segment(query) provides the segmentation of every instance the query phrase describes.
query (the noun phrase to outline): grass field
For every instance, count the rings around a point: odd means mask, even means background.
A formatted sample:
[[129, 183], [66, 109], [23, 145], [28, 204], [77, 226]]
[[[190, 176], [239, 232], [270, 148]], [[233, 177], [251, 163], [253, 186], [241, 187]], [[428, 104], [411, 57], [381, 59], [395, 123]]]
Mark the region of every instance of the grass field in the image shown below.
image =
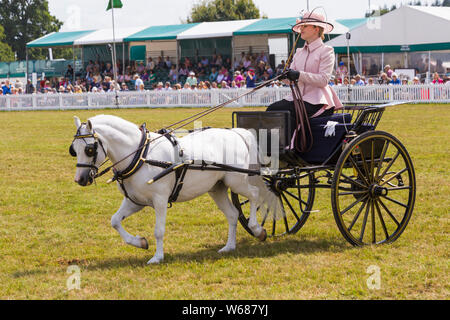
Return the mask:
[[[376, 247], [355, 248], [348, 244], [339, 232], [332, 214], [329, 190], [319, 190], [314, 208], [321, 211], [313, 214], [298, 234], [260, 243], [238, 226], [237, 251], [226, 254], [216, 253], [226, 242], [228, 226], [225, 217], [207, 195], [186, 203], [175, 204], [168, 212], [165, 239], [165, 260], [163, 264], [147, 266], [146, 262], [153, 256], [155, 245], [153, 234], [154, 212], [149, 207], [124, 221], [123, 225], [131, 234], [145, 236], [149, 241], [150, 249], [146, 251], [126, 245], [110, 224], [110, 218], [123, 200], [115, 185], [106, 185], [104, 176], [93, 186], [82, 188], [73, 182], [76, 161], [69, 156], [68, 149], [74, 133], [73, 115], [78, 115], [83, 120], [100, 113], [117, 115], [137, 124], [146, 122], [151, 131], [195, 113], [200, 109], [155, 109], [43, 112], [2, 112], [0, 134], [0, 253], [0, 299], [449, 299], [449, 275], [450, 147], [449, 143], [450, 119], [449, 105], [403, 105], [386, 110], [378, 128], [392, 133], [406, 146], [414, 162], [418, 189], [414, 213], [404, 233], [394, 244]], [[221, 109], [203, 120], [205, 126], [230, 127], [232, 109]], [[81, 271], [80, 290], [67, 290], [67, 267], [77, 264]], [[381, 289], [369, 289], [366, 282], [371, 274], [366, 271], [371, 264], [380, 267]]]

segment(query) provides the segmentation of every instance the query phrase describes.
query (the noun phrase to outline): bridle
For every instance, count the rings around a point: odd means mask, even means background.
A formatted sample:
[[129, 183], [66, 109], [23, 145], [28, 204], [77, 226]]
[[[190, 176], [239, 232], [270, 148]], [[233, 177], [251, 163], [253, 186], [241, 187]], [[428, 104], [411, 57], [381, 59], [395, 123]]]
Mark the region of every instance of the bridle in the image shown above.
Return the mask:
[[[69, 148], [69, 152], [72, 157], [76, 157], [77, 154], [73, 146], [73, 142], [78, 139], [82, 139], [86, 145], [84, 149], [86, 156], [93, 158], [92, 162], [88, 164], [84, 163], [77, 163], [75, 167], [86, 168], [90, 168], [89, 175], [93, 180], [96, 177], [98, 170], [107, 160], [107, 155], [102, 143], [99, 139], [97, 134], [93, 129], [93, 133], [85, 134], [81, 134], [80, 131], [81, 126], [86, 123], [82, 123], [77, 132], [74, 136], [74, 138]], [[98, 154], [98, 146], [99, 144], [105, 156], [105, 160], [98, 168], [96, 165]], [[85, 139], [88, 138], [94, 138], [94, 143], [88, 143]]]

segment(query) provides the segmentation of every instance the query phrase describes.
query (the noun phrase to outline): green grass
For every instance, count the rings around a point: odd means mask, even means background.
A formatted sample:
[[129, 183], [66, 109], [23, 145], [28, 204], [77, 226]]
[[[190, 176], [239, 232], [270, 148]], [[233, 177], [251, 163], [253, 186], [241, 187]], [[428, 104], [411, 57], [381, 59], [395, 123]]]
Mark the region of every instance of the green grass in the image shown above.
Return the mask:
[[[236, 252], [218, 255], [217, 250], [225, 245], [228, 229], [226, 219], [207, 195], [186, 203], [175, 204], [168, 212], [165, 239], [165, 261], [162, 265], [146, 266], [155, 251], [153, 210], [148, 208], [124, 221], [124, 226], [130, 233], [145, 236], [149, 241], [150, 249], [146, 251], [126, 245], [110, 224], [110, 219], [121, 203], [122, 198], [116, 186], [106, 184], [107, 177], [103, 177], [93, 186], [82, 188], [73, 182], [76, 161], [67, 154], [74, 132], [73, 115], [78, 115], [83, 120], [100, 113], [117, 115], [138, 124], [145, 122], [152, 131], [197, 112], [202, 109], [156, 109], [36, 112], [0, 112], [0, 173], [0, 299], [449, 299], [449, 226], [450, 190], [449, 186], [450, 150], [449, 144], [450, 120], [448, 105], [406, 105], [387, 109], [378, 128], [392, 133], [406, 146], [414, 162], [418, 189], [414, 213], [406, 230], [394, 244], [376, 247], [354, 248], [347, 243], [339, 232], [332, 214], [329, 190], [319, 190], [314, 208], [321, 211], [313, 214], [298, 234], [261, 243], [250, 236], [239, 225]], [[232, 108], [217, 111], [202, 120], [205, 126], [230, 127]], [[68, 291], [66, 285], [68, 266], [73, 264], [81, 267], [81, 289]], [[369, 265], [378, 265], [381, 271], [381, 288], [373, 291], [366, 286]]]

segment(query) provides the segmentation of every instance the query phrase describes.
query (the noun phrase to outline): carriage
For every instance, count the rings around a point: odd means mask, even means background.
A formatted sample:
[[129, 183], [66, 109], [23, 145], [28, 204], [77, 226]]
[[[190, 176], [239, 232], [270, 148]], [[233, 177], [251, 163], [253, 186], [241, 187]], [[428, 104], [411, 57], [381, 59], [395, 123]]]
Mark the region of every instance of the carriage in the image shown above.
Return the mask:
[[[260, 240], [298, 232], [313, 212], [317, 189], [329, 189], [333, 214], [338, 227], [345, 239], [354, 246], [375, 245], [394, 242], [405, 229], [413, 212], [416, 188], [414, 168], [407, 150], [397, 138], [387, 132], [375, 130], [387, 105], [348, 107], [330, 116], [301, 119], [292, 137], [290, 111], [241, 111], [232, 113], [232, 129], [201, 129], [178, 140], [172, 133], [176, 125], [180, 128], [241, 97], [237, 97], [222, 104], [180, 121], [157, 132], [151, 132], [143, 125], [138, 129], [136, 125], [117, 117], [102, 115], [94, 117], [83, 123], [75, 116], [76, 133], [69, 150], [71, 155], [78, 159], [75, 181], [82, 186], [90, 185], [99, 177], [113, 169], [114, 177], [108, 182], [117, 181], [124, 198], [121, 206], [111, 219], [111, 223], [127, 244], [148, 250], [148, 242], [144, 237], [130, 235], [121, 225], [122, 220], [148, 206], [152, 206], [156, 213], [155, 235], [156, 241], [156, 253], [148, 263], [160, 263], [163, 259], [163, 240], [165, 220], [168, 205], [178, 201], [187, 201], [208, 192], [227, 218], [229, 225], [228, 242], [219, 252], [233, 251], [236, 246], [236, 226], [238, 221], [248, 233]], [[220, 162], [228, 145], [232, 145], [232, 151], [237, 157], [236, 163]], [[209, 158], [195, 159], [196, 151], [206, 150]], [[109, 159], [114, 163], [98, 174], [98, 169]], [[309, 141], [308, 148], [295, 146], [301, 136], [302, 143]], [[296, 136], [300, 128], [309, 127], [307, 134]], [[267, 85], [264, 83], [243, 95], [247, 95]], [[297, 90], [296, 103], [302, 99]], [[293, 96], [298, 88], [294, 80]], [[196, 140], [200, 136], [210, 140]]]
[[[366, 106], [349, 106], [331, 116], [310, 119], [311, 130], [314, 143], [308, 152], [299, 153], [288, 147], [291, 142], [289, 116], [288, 112], [233, 112], [233, 126], [267, 132], [273, 129], [278, 130], [278, 147], [279, 169], [274, 173], [269, 171], [264, 176], [265, 182], [278, 197], [282, 215], [277, 217], [266, 214], [258, 215], [259, 223], [268, 230], [268, 235], [273, 237], [297, 233], [304, 225], [310, 215], [316, 212], [313, 207], [318, 188], [330, 190], [332, 212], [338, 228], [346, 240], [355, 246], [391, 243], [401, 235], [408, 223], [413, 212], [416, 188], [415, 174], [411, 159], [405, 147], [397, 138], [387, 132], [375, 130], [386, 108], [393, 104]], [[239, 212], [239, 221], [246, 231], [252, 234], [248, 226], [248, 200], [237, 194], [231, 193], [232, 202]], [[325, 134], [331, 120], [333, 123], [333, 134]]]

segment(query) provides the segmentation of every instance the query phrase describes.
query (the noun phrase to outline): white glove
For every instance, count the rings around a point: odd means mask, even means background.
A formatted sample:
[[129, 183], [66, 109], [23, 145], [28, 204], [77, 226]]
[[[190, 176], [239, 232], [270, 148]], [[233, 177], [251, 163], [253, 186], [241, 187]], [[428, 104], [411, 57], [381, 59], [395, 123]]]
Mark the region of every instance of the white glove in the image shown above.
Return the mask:
[[325, 129], [325, 137], [335, 136], [335, 127], [338, 123], [339, 122], [332, 121], [328, 121], [324, 128]]

